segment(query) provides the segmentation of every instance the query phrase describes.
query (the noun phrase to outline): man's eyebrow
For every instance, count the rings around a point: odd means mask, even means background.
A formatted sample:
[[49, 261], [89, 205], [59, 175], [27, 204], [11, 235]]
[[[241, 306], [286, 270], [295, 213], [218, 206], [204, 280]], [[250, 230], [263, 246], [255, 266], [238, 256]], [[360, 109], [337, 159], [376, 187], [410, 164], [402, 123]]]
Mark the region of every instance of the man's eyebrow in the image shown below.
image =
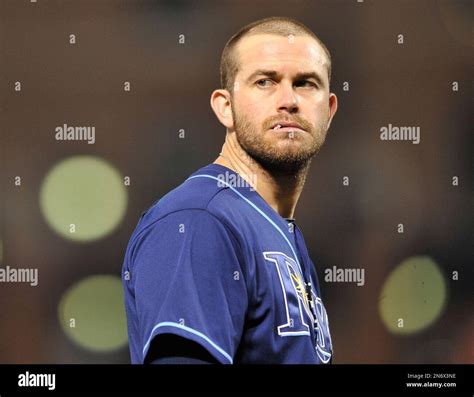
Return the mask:
[[247, 82], [249, 82], [255, 78], [256, 77], [262, 75], [269, 77], [273, 77], [274, 78], [279, 76], [279, 73], [273, 70], [267, 70], [259, 69], [254, 72], [247, 78]]
[[[324, 86], [323, 80], [318, 73], [314, 72], [301, 72], [296, 74], [295, 79], [297, 81], [304, 80], [312, 78], [316, 80], [319, 85]], [[281, 74], [279, 72], [272, 70], [265, 70], [261, 69], [254, 72], [248, 77], [247, 82], [251, 82], [255, 77], [260, 76], [265, 76], [275, 78], [281, 77]]]

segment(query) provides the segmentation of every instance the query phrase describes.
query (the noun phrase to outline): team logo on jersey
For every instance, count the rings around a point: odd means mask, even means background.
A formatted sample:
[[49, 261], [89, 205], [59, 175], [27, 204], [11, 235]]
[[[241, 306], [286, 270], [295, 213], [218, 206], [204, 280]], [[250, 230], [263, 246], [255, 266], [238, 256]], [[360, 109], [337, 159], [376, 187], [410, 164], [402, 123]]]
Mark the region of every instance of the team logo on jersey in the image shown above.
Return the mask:
[[330, 361], [332, 353], [332, 347], [327, 314], [321, 299], [304, 283], [302, 274], [296, 261], [292, 258], [281, 252], [264, 252], [263, 255], [268, 262], [273, 263], [278, 275], [281, 284], [282, 294], [285, 306], [283, 316], [286, 321], [276, 327], [280, 336], [287, 336], [310, 335], [310, 323], [317, 335], [316, 352], [321, 362], [326, 363]]
[[312, 300], [313, 296], [310, 296], [310, 292], [307, 285], [302, 281], [302, 277], [290, 264], [289, 269], [290, 277], [296, 292], [303, 305], [305, 311], [314, 324], [314, 312], [311, 311], [314, 307]]

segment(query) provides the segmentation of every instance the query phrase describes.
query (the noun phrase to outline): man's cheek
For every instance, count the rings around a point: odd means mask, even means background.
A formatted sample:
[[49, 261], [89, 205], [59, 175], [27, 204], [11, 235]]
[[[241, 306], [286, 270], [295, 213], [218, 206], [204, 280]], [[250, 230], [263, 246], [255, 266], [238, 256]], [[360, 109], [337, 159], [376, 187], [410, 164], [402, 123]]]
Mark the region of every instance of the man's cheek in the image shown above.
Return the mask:
[[249, 101], [244, 104], [242, 111], [243, 110], [247, 116], [248, 117], [253, 119], [259, 116], [259, 115], [261, 111], [260, 106], [261, 106], [261, 102], [255, 101]]

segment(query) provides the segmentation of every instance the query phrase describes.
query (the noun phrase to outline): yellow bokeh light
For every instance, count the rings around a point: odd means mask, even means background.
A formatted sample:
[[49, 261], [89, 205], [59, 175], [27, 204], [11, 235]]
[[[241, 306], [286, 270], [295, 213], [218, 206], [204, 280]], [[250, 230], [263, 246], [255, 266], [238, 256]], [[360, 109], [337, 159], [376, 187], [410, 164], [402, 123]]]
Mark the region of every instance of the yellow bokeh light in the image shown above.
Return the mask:
[[127, 204], [127, 193], [122, 178], [115, 168], [105, 161], [99, 158], [91, 156], [75, 156], [60, 162], [52, 168], [42, 183], [40, 195], [40, 206], [45, 219], [52, 229], [65, 238], [77, 241], [86, 241], [95, 240], [105, 236], [113, 231], [123, 218]]
[[59, 320], [64, 331], [72, 341], [83, 348], [93, 351], [104, 352], [116, 350], [127, 344], [127, 331], [122, 284], [119, 277], [110, 275], [95, 275], [82, 280], [68, 289], [62, 297], [59, 306]]
[[440, 315], [446, 303], [447, 295], [445, 280], [437, 264], [430, 258], [426, 256], [419, 256], [406, 259], [394, 269], [385, 282], [380, 294], [379, 305], [379, 313], [384, 324], [389, 331], [395, 334], [412, 334], [423, 330], [430, 326]]

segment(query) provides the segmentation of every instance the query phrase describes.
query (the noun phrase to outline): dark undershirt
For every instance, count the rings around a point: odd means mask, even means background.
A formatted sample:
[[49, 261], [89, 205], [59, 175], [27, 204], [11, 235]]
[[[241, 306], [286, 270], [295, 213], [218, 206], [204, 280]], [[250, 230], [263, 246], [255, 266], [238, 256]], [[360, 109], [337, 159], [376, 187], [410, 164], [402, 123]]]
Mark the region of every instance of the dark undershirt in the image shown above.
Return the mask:
[[156, 337], [152, 342], [145, 359], [145, 364], [219, 364], [219, 362], [204, 348], [196, 342], [171, 334], [164, 334]]

